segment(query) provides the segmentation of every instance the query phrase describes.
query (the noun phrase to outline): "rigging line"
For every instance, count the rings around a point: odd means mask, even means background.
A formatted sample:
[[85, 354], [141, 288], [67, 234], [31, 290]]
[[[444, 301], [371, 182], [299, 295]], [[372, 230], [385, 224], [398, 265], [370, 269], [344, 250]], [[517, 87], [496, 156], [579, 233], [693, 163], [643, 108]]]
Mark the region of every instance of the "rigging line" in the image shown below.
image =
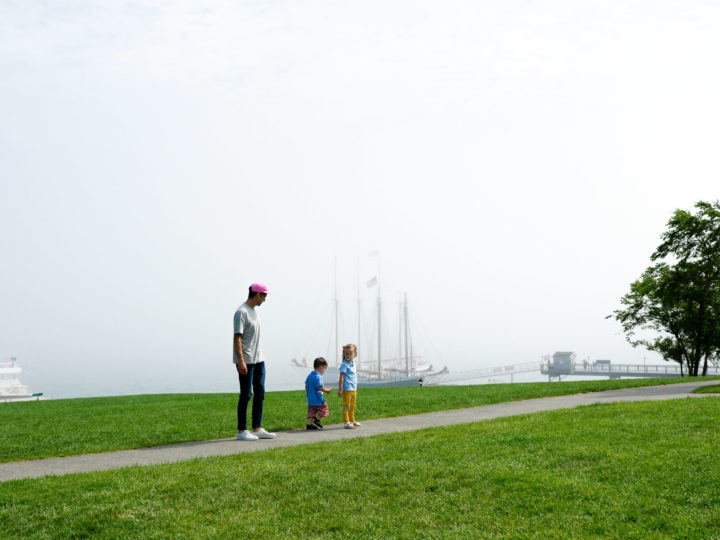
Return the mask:
[[[412, 331], [414, 325], [419, 326], [420, 336], [419, 341], [424, 347], [428, 341], [429, 343], [429, 349], [433, 352], [435, 356], [441, 364], [446, 363], [442, 355], [438, 349], [432, 341], [431, 335], [426, 329], [423, 324], [422, 320], [417, 316], [413, 316], [415, 317], [409, 318], [409, 326]], [[426, 342], [423, 336], [428, 340]]]
[[[303, 337], [296, 348], [302, 350], [301, 358], [304, 357], [309, 358], [310, 364], [314, 358], [321, 356], [330, 357], [327, 353], [332, 350], [331, 342], [333, 335], [333, 323], [331, 315], [333, 310], [329, 309], [326, 316], [316, 316], [318, 312], [314, 310], [309, 317], [304, 318], [305, 326], [309, 331], [301, 333]], [[328, 302], [329, 306], [333, 305]], [[318, 354], [322, 351], [324, 353]]]
[[305, 318], [307, 331], [301, 333], [304, 337], [300, 344], [301, 347], [306, 350], [317, 347], [328, 334], [331, 327], [330, 324], [330, 320], [323, 317], [318, 317], [313, 316]]
[[341, 310], [338, 319], [338, 330], [340, 337], [341, 335], [339, 347], [336, 353], [340, 354], [342, 346], [350, 342], [346, 339], [348, 334], [347, 327], [347, 323], [345, 319], [342, 314]]

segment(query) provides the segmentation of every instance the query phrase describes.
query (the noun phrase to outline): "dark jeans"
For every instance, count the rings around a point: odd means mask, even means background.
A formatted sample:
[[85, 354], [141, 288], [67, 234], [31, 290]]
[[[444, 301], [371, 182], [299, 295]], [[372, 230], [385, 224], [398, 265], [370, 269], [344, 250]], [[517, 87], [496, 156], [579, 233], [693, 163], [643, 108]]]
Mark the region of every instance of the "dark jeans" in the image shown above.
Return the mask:
[[239, 374], [240, 391], [237, 410], [238, 428], [238, 433], [247, 430], [247, 406], [252, 396], [253, 398], [252, 413], [252, 425], [253, 429], [261, 427], [262, 425], [263, 402], [265, 394], [265, 366], [263, 361], [259, 363], [247, 365], [248, 370], [246, 375]]

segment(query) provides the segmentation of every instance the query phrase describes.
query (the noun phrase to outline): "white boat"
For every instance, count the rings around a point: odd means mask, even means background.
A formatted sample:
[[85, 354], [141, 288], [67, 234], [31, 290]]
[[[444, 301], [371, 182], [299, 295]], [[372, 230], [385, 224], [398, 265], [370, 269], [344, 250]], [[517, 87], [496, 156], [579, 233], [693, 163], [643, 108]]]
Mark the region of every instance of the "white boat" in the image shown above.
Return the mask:
[[7, 401], [18, 401], [27, 400], [39, 397], [41, 394], [34, 395], [30, 393], [26, 385], [21, 384], [18, 377], [22, 370], [17, 364], [15, 357], [10, 357], [0, 362], [0, 402]]

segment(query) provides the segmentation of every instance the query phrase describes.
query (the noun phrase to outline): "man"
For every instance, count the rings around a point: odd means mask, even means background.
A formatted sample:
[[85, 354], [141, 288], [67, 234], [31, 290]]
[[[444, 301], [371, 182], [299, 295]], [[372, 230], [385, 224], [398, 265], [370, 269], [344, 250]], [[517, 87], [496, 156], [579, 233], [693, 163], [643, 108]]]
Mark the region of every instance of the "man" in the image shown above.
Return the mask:
[[[264, 385], [265, 373], [264, 355], [260, 343], [260, 318], [255, 309], [265, 302], [268, 292], [267, 287], [261, 283], [253, 283], [249, 288], [249, 294], [247, 300], [237, 310], [234, 317], [233, 359], [239, 376], [240, 390], [237, 411], [238, 429], [237, 440], [250, 441], [260, 439], [271, 439], [276, 437], [276, 433], [271, 433], [262, 428], [262, 416], [265, 391]], [[247, 407], [252, 396], [253, 400], [252, 411], [252, 432], [247, 429]]]

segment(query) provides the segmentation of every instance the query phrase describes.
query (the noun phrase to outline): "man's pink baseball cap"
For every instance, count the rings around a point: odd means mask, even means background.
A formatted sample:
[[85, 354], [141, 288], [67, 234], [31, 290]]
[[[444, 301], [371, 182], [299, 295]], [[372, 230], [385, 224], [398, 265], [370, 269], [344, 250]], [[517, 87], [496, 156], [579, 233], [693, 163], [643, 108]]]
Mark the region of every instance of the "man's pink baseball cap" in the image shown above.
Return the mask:
[[268, 289], [266, 285], [262, 283], [256, 282], [257, 283], [252, 283], [251, 288], [252, 292], [269, 294]]

